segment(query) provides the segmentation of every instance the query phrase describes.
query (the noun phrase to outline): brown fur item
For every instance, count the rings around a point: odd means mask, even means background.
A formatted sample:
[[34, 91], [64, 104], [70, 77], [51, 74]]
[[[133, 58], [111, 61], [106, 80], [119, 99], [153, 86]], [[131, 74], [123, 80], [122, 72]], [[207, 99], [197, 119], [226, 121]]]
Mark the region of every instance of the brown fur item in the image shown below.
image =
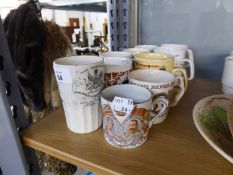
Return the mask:
[[43, 46], [44, 72], [44, 98], [46, 102], [47, 106], [47, 108], [42, 111], [38, 112], [32, 112], [33, 115], [32, 118], [33, 123], [36, 122], [42, 118], [49, 113], [55, 110], [59, 107], [61, 106], [61, 101], [59, 93], [58, 87], [53, 69], [53, 61], [58, 58], [72, 55], [73, 54], [71, 46], [69, 41], [62, 30], [58, 25], [53, 22], [49, 21], [46, 21], [43, 23], [45, 36]]
[[42, 22], [38, 16], [36, 11], [34, 7], [30, 3], [26, 3], [13, 10], [9, 13], [4, 21], [4, 27], [7, 37], [8, 44], [11, 55], [12, 60], [15, 68], [18, 81], [19, 88], [21, 92], [22, 102], [31, 109], [35, 111], [39, 111], [45, 108], [46, 106], [43, 96], [44, 95], [43, 88], [43, 72], [44, 72], [42, 51], [43, 47], [44, 33], [43, 29]]
[[[61, 101], [59, 93], [58, 87], [53, 69], [53, 61], [58, 58], [67, 56], [72, 55], [72, 49], [69, 41], [59, 26], [53, 22], [49, 21], [45, 21], [43, 24], [45, 34], [43, 46], [44, 72], [44, 98], [46, 102], [47, 106], [44, 110], [37, 112], [31, 110], [30, 114], [32, 118], [32, 122], [34, 123], [45, 117], [49, 113], [54, 111], [61, 106]], [[56, 175], [69, 175], [73, 174], [76, 170], [76, 166], [70, 164], [55, 158], [39, 151], [35, 151], [38, 159], [40, 170], [47, 170], [54, 173]]]
[[[7, 35], [8, 43], [12, 58], [16, 71], [17, 77], [19, 81], [19, 85], [22, 95], [26, 115], [32, 124], [45, 117], [49, 113], [54, 111], [61, 106], [61, 101], [58, 88], [53, 69], [53, 61], [58, 58], [68, 56], [72, 54], [72, 50], [70, 42], [59, 26], [53, 22], [49, 21], [42, 22], [35, 9], [30, 2], [29, 2], [10, 12], [4, 22], [4, 28]], [[70, 164], [50, 156], [42, 152], [36, 151], [39, 164], [41, 170], [45, 169], [57, 175], [72, 175], [76, 170], [76, 166]]]

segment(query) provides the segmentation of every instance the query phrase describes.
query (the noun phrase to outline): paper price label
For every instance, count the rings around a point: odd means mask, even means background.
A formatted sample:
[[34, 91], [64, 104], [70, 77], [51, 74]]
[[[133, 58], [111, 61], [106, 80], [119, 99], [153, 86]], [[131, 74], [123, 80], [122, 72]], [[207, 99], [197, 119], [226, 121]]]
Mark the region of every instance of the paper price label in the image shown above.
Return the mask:
[[56, 67], [55, 70], [55, 74], [57, 81], [57, 82], [66, 83], [72, 83], [72, 80], [69, 69], [64, 68], [60, 68]]
[[133, 109], [133, 100], [131, 99], [123, 98], [119, 97], [115, 97], [113, 100], [112, 104], [113, 110], [121, 112], [130, 113]]

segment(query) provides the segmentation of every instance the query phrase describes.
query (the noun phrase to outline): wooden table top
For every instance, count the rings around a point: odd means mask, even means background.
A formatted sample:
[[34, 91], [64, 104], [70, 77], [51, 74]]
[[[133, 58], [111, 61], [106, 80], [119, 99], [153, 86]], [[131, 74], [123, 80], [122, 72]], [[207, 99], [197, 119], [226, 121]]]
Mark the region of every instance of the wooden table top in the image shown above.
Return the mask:
[[221, 93], [221, 87], [220, 82], [197, 78], [190, 82], [189, 88], [184, 97], [176, 107], [170, 109], [168, 117], [163, 123], [153, 126], [150, 131], [148, 140], [140, 147], [132, 149], [124, 149], [116, 148], [110, 145], [104, 140], [102, 128], [88, 134], [75, 134], [68, 130], [65, 120], [63, 110], [60, 110], [50, 115], [23, 132], [23, 137], [24, 144], [30, 147], [49, 154], [60, 159], [76, 165], [100, 175], [111, 174], [142, 175], [220, 175], [229, 175], [233, 174], [233, 165], [226, 160], [213, 149], [200, 135], [194, 125], [192, 118], [192, 111], [195, 104], [200, 99], [210, 95]]

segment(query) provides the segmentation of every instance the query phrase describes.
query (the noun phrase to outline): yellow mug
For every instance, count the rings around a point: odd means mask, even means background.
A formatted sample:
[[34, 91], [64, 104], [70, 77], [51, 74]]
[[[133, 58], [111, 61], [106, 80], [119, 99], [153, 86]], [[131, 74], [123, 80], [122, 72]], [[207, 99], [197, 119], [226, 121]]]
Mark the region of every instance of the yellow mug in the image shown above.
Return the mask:
[[180, 74], [183, 76], [184, 82], [180, 82], [184, 84], [185, 89], [187, 89], [188, 83], [188, 79], [186, 70], [183, 68], [178, 68], [174, 67], [174, 61], [173, 57], [169, 54], [164, 53], [160, 52], [156, 52], [152, 53], [146, 52], [148, 53], [141, 53], [134, 55], [134, 68], [137, 69], [153, 69], [164, 70], [173, 74], [176, 76], [176, 74]]

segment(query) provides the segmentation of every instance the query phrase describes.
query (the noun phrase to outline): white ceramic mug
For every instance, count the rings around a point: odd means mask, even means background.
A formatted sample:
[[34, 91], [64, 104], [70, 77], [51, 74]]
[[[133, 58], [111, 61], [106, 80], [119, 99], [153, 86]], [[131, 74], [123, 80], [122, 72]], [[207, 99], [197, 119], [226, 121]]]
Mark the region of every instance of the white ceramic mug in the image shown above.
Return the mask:
[[[194, 64], [193, 57], [192, 59], [190, 58], [194, 56], [192, 55], [188, 57], [191, 59], [186, 59], [186, 52], [187, 50], [181, 47], [174, 47], [166, 46], [162, 46], [154, 49], [154, 52], [163, 52], [172, 55], [175, 60], [175, 67], [182, 67], [184, 68], [189, 67], [190, 71], [189, 72], [188, 80], [192, 80], [193, 79], [195, 74]], [[187, 67], [186, 65], [187, 63]]]
[[230, 56], [233, 56], [233, 51], [231, 51], [230, 54]]
[[136, 45], [135, 48], [140, 48], [148, 50], [148, 52], [153, 52], [153, 50], [159, 46], [156, 45]]
[[233, 88], [228, 86], [224, 84], [222, 84], [222, 92], [225, 94], [233, 94]]
[[141, 53], [150, 52], [150, 50], [143, 48], [126, 48], [128, 49], [123, 49], [124, 52], [127, 52], [131, 54], [132, 56], [132, 57], [137, 54]]
[[110, 52], [105, 52], [99, 53], [100, 56], [105, 58], [106, 57], [118, 57], [131, 58], [129, 59], [133, 58], [131, 54], [129, 52], [119, 51], [108, 51]]
[[128, 58], [118, 57], [104, 57], [104, 84], [105, 86], [109, 86], [119, 84], [121, 84], [127, 81], [128, 79], [128, 74], [130, 71], [132, 67], [132, 60]]
[[161, 44], [162, 47], [167, 47], [178, 48], [185, 49], [187, 51], [188, 55], [188, 59], [194, 60], [193, 52], [190, 48], [189, 50], [189, 46], [185, 44]]
[[[183, 78], [180, 76], [176, 76], [176, 77], [172, 74], [168, 72], [160, 70], [148, 69], [139, 69], [141, 70], [137, 70], [130, 72], [129, 77], [129, 83], [132, 84], [147, 88], [148, 89], [153, 93], [152, 104], [152, 108], [150, 114], [152, 118], [155, 118], [154, 123], [155, 124], [163, 122], [167, 117], [168, 109], [169, 111], [169, 106], [173, 106], [177, 104], [185, 93], [185, 87], [183, 82]], [[175, 81], [179, 81], [182, 82], [175, 85]], [[174, 86], [176, 86], [176, 89], [174, 89]]]
[[[145, 88], [134, 85], [123, 84], [125, 85], [117, 85], [109, 87], [103, 90], [101, 94], [101, 101], [103, 112], [103, 124], [104, 136], [107, 142], [112, 145], [117, 147], [124, 148], [132, 148], [137, 147], [143, 144], [147, 139], [149, 133], [149, 129], [153, 122], [154, 118], [149, 118], [149, 112], [151, 108], [151, 101], [152, 95], [150, 91]], [[116, 97], [123, 98], [127, 100], [131, 99], [131, 110], [127, 112], [119, 111], [114, 108], [114, 100], [112, 100]], [[118, 105], [128, 106], [124, 103], [120, 101]]]
[[223, 68], [222, 81], [221, 79], [222, 83], [223, 84], [224, 84], [232, 88], [233, 88], [233, 56], [229, 56], [225, 58], [224, 69]]
[[95, 56], [74, 56], [68, 57], [60, 58], [54, 61], [53, 66], [58, 84], [59, 90], [61, 97], [65, 114], [67, 125], [70, 130], [76, 133], [88, 133], [93, 131], [100, 127], [102, 123], [102, 117], [100, 101], [100, 93], [102, 89], [103, 85], [103, 58]]

